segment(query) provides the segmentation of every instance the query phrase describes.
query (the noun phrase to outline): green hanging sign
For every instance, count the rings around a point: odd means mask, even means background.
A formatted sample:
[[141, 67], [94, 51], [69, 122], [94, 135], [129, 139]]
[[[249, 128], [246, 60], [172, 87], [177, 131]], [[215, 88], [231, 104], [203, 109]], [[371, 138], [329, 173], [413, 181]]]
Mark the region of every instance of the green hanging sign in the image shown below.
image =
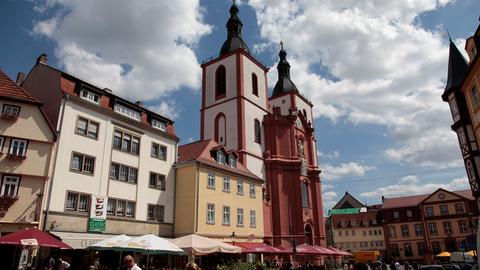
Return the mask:
[[91, 232], [104, 232], [105, 230], [106, 225], [106, 221], [105, 219], [89, 218], [88, 225], [88, 231]]

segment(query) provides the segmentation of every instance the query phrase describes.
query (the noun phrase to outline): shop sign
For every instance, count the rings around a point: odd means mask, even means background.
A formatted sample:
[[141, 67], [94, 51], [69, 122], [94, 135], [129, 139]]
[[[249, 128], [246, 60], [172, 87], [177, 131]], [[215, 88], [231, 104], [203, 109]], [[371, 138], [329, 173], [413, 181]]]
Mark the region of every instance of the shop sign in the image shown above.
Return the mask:
[[38, 244], [37, 239], [31, 238], [33, 239], [22, 239], [20, 240], [21, 244], [21, 245], [26, 246], [37, 246]]
[[88, 224], [88, 231], [91, 232], [103, 232], [105, 231], [106, 223], [106, 216], [107, 204], [108, 198], [105, 196], [96, 195], [92, 194], [91, 201], [90, 218]]
[[105, 231], [106, 224], [106, 220], [104, 219], [102, 219], [90, 218], [88, 224], [88, 231], [91, 232], [101, 232]]

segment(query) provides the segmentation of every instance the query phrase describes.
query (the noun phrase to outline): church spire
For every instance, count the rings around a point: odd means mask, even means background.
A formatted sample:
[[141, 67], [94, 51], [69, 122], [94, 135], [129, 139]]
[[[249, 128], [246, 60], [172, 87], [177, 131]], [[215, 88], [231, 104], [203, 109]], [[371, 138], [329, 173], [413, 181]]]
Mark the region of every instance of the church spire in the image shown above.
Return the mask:
[[227, 22], [226, 26], [228, 33], [226, 40], [221, 48], [219, 56], [226, 54], [239, 48], [244, 48], [247, 52], [249, 51], [248, 47], [243, 40], [241, 31], [242, 31], [243, 24], [238, 16], [239, 10], [236, 4], [236, 1], [234, 0], [232, 5], [230, 9], [230, 17]]
[[287, 60], [286, 58], [287, 54], [285, 50], [284, 51], [283, 41], [281, 41], [280, 44], [281, 48], [279, 54], [279, 58], [280, 58], [279, 62], [277, 66], [278, 74], [278, 80], [274, 88], [272, 95], [273, 96], [286, 92], [293, 91], [297, 91], [298, 93], [298, 90], [294, 83], [291, 81], [290, 76], [290, 65]]

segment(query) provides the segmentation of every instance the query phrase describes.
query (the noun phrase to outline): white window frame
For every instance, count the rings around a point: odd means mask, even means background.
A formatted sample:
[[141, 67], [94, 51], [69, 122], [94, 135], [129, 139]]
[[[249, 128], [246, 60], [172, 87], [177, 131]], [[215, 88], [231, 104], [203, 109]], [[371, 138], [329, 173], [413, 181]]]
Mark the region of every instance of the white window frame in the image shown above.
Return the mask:
[[166, 122], [155, 119], [152, 119], [151, 122], [152, 127], [153, 127], [160, 130], [165, 132], [166, 130], [167, 123]]
[[[159, 189], [157, 190], [165, 191], [166, 189], [166, 176], [160, 173], [152, 172], [150, 172], [149, 185], [150, 188]], [[151, 181], [152, 179], [153, 176], [155, 179], [155, 185], [152, 185]], [[162, 180], [163, 178], [163, 182]]]
[[223, 225], [230, 225], [230, 207], [228, 206], [223, 206], [222, 224]]
[[206, 223], [209, 224], [215, 224], [215, 204], [207, 203], [206, 219]]
[[425, 207], [425, 216], [428, 217], [432, 217], [434, 216], [434, 212], [433, 207], [429, 206], [430, 207]]
[[230, 177], [228, 176], [224, 176], [223, 179], [223, 189], [221, 189], [225, 192], [230, 192]]
[[207, 187], [213, 189], [215, 189], [215, 173], [209, 172], [208, 174], [207, 183]]
[[140, 121], [141, 117], [141, 113], [133, 109], [127, 107], [118, 103], [117, 102], [114, 106], [114, 111], [136, 121]]
[[17, 118], [19, 117], [19, 115], [21, 108], [20, 106], [12, 105], [8, 104], [4, 104], [2, 111], [2, 114]]
[[250, 226], [251, 228], [255, 228], [256, 226], [256, 211], [254, 210], [250, 210]]
[[412, 217], [413, 215], [413, 211], [411, 210], [406, 210], [406, 216], [408, 217]]
[[467, 233], [468, 231], [468, 221], [464, 220], [460, 220], [458, 221], [459, 231], [461, 233]]
[[243, 181], [242, 180], [238, 180], [237, 183], [237, 194], [239, 195], [243, 195], [244, 193], [243, 185]]
[[439, 205], [440, 210], [440, 214], [443, 215], [448, 215], [449, 213], [448, 205], [441, 204], [443, 205]]
[[458, 214], [464, 214], [465, 212], [464, 203], [458, 203], [456, 204], [455, 205], [455, 213]]
[[[4, 175], [2, 179], [1, 194], [0, 192], [1, 196], [2, 196], [16, 197], [18, 194], [21, 179], [20, 176], [8, 175]], [[13, 185], [13, 191], [14, 195], [12, 196], [10, 195], [13, 192], [8, 192], [11, 193], [7, 195], [4, 193], [6, 193], [7, 185], [9, 185], [9, 189], [10, 191]]]
[[100, 104], [101, 99], [101, 95], [98, 94], [88, 90], [82, 89], [80, 92], [80, 98], [82, 98], [82, 99], [95, 104]]
[[249, 184], [249, 195], [251, 198], [255, 198], [256, 196], [256, 191], [255, 184]]
[[226, 161], [226, 157], [224, 153], [220, 150], [218, 150], [216, 155], [217, 157], [217, 162], [220, 164], [224, 165]]
[[234, 155], [230, 154], [229, 157], [229, 165], [234, 168], [238, 167], [237, 166], [237, 160]]
[[[19, 156], [23, 157], [26, 156], [27, 149], [28, 145], [28, 140], [21, 139], [15, 138], [11, 138], [10, 145], [9, 154], [13, 156]], [[16, 147], [16, 151], [14, 151], [15, 143], [19, 143], [18, 144]], [[23, 143], [23, 149], [20, 147]], [[22, 149], [22, 151], [18, 151], [21, 149]]]
[[240, 227], [244, 226], [244, 213], [243, 208], [237, 208], [237, 226]]
[[393, 214], [394, 219], [399, 219], [400, 218], [400, 214], [399, 211], [394, 211]]

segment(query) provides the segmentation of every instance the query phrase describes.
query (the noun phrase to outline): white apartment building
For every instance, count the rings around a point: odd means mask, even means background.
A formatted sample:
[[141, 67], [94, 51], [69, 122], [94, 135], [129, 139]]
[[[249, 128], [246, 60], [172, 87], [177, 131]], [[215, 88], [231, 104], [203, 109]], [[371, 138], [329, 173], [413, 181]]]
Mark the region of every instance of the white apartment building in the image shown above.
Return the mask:
[[147, 109], [139, 102], [133, 103], [114, 94], [108, 89], [101, 89], [93, 85], [47, 65], [45, 55], [41, 55], [22, 85], [31, 94], [44, 103], [47, 116], [58, 132], [57, 150], [54, 154], [53, 170], [43, 213], [45, 229], [58, 236], [65, 242], [77, 248], [83, 248], [96, 241], [114, 234], [140, 235], [150, 233], [162, 236], [173, 236], [175, 173], [172, 166], [175, 162], [178, 140], [171, 120]]

